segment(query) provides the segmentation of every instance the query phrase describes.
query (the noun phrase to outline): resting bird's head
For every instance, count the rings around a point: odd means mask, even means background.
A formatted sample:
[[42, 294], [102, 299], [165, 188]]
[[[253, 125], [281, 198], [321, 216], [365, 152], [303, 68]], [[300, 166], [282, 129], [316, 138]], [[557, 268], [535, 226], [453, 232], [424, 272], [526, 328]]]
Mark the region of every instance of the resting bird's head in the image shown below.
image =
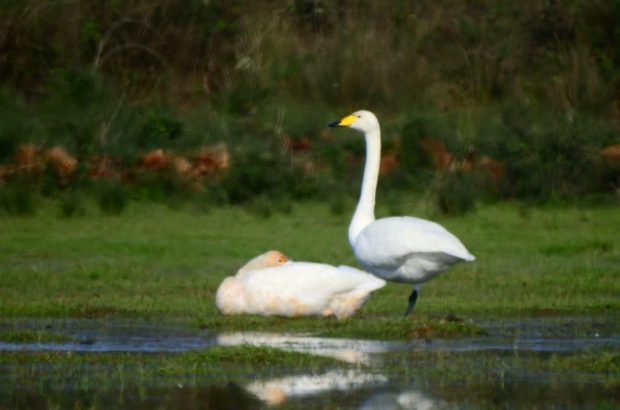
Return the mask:
[[241, 267], [237, 273], [237, 275], [242, 275], [248, 272], [261, 269], [275, 267], [279, 266], [288, 262], [289, 260], [287, 256], [281, 252], [275, 250], [271, 250], [254, 258]]
[[334, 121], [327, 126], [332, 127], [345, 127], [349, 128], [365, 133], [379, 128], [379, 123], [376, 117], [372, 112], [365, 110], [359, 110], [345, 117], [338, 121]]
[[263, 256], [264, 263], [266, 267], [273, 267], [281, 265], [289, 261], [288, 257], [284, 253], [277, 251], [273, 250], [265, 253]]

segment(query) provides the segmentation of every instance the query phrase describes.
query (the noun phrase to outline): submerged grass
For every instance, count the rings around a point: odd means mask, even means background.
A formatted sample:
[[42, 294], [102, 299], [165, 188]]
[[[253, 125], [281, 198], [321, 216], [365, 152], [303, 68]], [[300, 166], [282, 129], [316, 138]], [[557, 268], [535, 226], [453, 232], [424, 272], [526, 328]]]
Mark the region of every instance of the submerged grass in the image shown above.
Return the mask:
[[[617, 352], [604, 348], [603, 350], [565, 354], [553, 354], [537, 352], [473, 352], [417, 351], [393, 354], [387, 359], [384, 369], [396, 380], [408, 380], [420, 390], [454, 403], [475, 403], [474, 408], [501, 408], [508, 407], [529, 408], [539, 407], [550, 408], [578, 408], [584, 407], [617, 408], [617, 392], [620, 387], [620, 373], [617, 367]], [[467, 386], [467, 388], [455, 388], [455, 386]]]
[[[565, 354], [553, 354], [530, 352], [454, 352], [438, 350], [417, 350], [389, 353], [371, 367], [351, 365], [327, 358], [266, 348], [243, 345], [234, 347], [215, 347], [204, 350], [176, 354], [130, 353], [22, 352], [0, 352], [0, 368], [4, 382], [0, 387], [0, 403], [20, 408], [33, 406], [31, 401], [50, 400], [60, 408], [73, 407], [103, 408], [114, 407], [132, 408], [140, 402], [145, 409], [155, 405], [165, 407], [160, 400], [176, 400], [174, 407], [187, 402], [210, 403], [209, 408], [262, 408], [266, 405], [245, 389], [255, 381], [279, 380], [283, 375], [323, 375], [331, 369], [355, 369], [362, 374], [369, 372], [384, 375], [391, 385], [381, 392], [402, 392], [402, 397], [421, 397], [441, 408], [453, 403], [475, 403], [477, 408], [496, 408], [508, 403], [522, 407], [532, 407], [533, 403], [552, 408], [578, 408], [585, 403], [609, 403], [609, 408], [615, 408], [620, 380], [617, 351], [605, 350]], [[327, 407], [358, 408], [359, 401], [344, 405], [341, 396], [356, 393], [352, 392], [327, 393], [323, 399], [308, 397], [304, 407]], [[29, 395], [21, 394], [12, 387], [31, 388]], [[230, 400], [243, 398], [243, 404], [227, 405]], [[285, 404], [285, 408], [297, 408], [294, 400]], [[360, 397], [369, 396], [374, 392], [361, 390]], [[305, 386], [301, 377], [298, 387], [303, 390]], [[322, 400], [333, 400], [328, 406]]]
[[283, 367], [293, 369], [301, 369], [313, 371], [327, 368], [336, 364], [341, 365], [339, 361], [335, 359], [327, 357], [314, 355], [307, 353], [285, 351], [280, 349], [265, 347], [258, 347], [250, 345], [243, 345], [239, 346], [215, 346], [205, 350], [191, 351], [179, 354], [175, 361], [182, 365], [189, 363], [197, 363], [208, 364], [209, 366], [217, 364], [240, 365], [253, 364], [251, 365]]
[[215, 330], [230, 330], [245, 331], [255, 329], [265, 331], [307, 332], [316, 336], [329, 337], [349, 337], [373, 339], [423, 339], [461, 337], [484, 334], [486, 332], [480, 326], [472, 321], [459, 319], [455, 320], [450, 317], [442, 318], [425, 315], [417, 315], [407, 318], [362, 314], [344, 320], [308, 318], [287, 318], [254, 316], [236, 317], [215, 316], [211, 318], [199, 320], [198, 326]]
[[566, 312], [610, 313], [620, 309], [620, 244], [616, 241], [620, 215], [615, 206], [530, 208], [522, 205], [509, 204], [481, 206], [476, 212], [460, 217], [438, 217], [418, 201], [401, 196], [398, 202], [377, 210], [381, 216], [397, 204], [401, 212], [437, 220], [459, 237], [478, 259], [472, 263], [462, 264], [425, 285], [421, 292], [413, 318], [401, 318], [409, 291], [409, 286], [391, 283], [374, 294], [358, 314], [344, 321], [318, 318], [287, 319], [246, 316], [221, 317], [214, 306], [214, 297], [218, 284], [250, 258], [269, 249], [279, 249], [293, 259], [357, 266], [346, 240], [346, 232], [349, 216], [333, 214], [325, 204], [296, 203], [289, 213], [263, 218], [239, 208], [216, 208], [206, 214], [156, 205], [134, 204], [121, 216], [96, 215], [66, 219], [51, 212], [40, 212], [35, 217], [3, 218], [0, 241], [4, 245], [0, 257], [0, 317], [105, 317], [109, 316], [152, 317], [187, 320], [200, 325], [220, 329], [314, 332], [321, 335], [384, 338], [438, 337], [477, 333], [480, 329], [467, 320], [460, 321], [446, 320], [452, 313], [465, 318], [472, 315], [503, 315]]
[[44, 330], [18, 329], [7, 331], [0, 331], [0, 342], [17, 343], [35, 343], [58, 342], [70, 341], [72, 339], [65, 335]]
[[32, 386], [34, 378], [36, 384], [52, 391], [71, 386], [80, 390], [114, 390], [118, 388], [151, 384], [156, 380], [160, 384], [180, 386], [190, 383], [198, 383], [221, 384], [229, 382], [232, 376], [236, 381], [270, 376], [282, 373], [298, 374], [304, 372], [317, 372], [336, 367], [343, 368], [350, 367], [334, 359], [297, 352], [288, 352], [272, 348], [243, 345], [228, 347], [217, 346], [204, 350], [173, 354], [155, 353], [79, 353], [68, 351], [10, 352], [0, 352], [0, 368], [9, 385]]
[[[610, 347], [568, 353], [528, 352], [497, 352], [481, 351], [465, 352], [443, 351], [439, 350], [431, 351], [412, 351], [392, 354], [386, 361], [386, 368], [396, 371], [402, 368], [402, 362], [416, 363], [417, 371], [423, 368], [428, 368], [431, 372], [451, 373], [455, 376], [480, 373], [487, 373], [491, 374], [505, 370], [518, 370], [532, 372], [545, 372], [554, 373], [561, 377], [562, 372], [579, 372], [585, 375], [596, 375], [606, 378], [607, 381], [620, 386], [620, 354]], [[475, 361], [479, 368], [466, 370]]]
[[595, 373], [602, 373], [607, 374], [620, 387], [620, 353], [615, 350], [604, 351], [587, 352], [572, 354], [567, 354], [561, 355], [557, 354], [552, 356], [549, 361], [545, 363], [547, 368], [557, 370], [573, 370], [577, 369], [588, 372]]
[[27, 363], [46, 366], [51, 365], [80, 367], [96, 365], [113, 370], [116, 365], [137, 366], [144, 366], [150, 375], [163, 374], [174, 376], [186, 376], [191, 368], [191, 374], [213, 374], [213, 370], [223, 371], [222, 366], [226, 367], [229, 372], [231, 367], [248, 368], [256, 370], [255, 365], [263, 365], [267, 368], [274, 367], [285, 368], [292, 371], [299, 370], [321, 370], [337, 365], [341, 367], [346, 365], [332, 358], [314, 355], [307, 353], [285, 351], [268, 347], [259, 347], [248, 345], [238, 346], [214, 346], [204, 350], [197, 350], [180, 353], [137, 353], [133, 352], [109, 353], [80, 353], [69, 351], [0, 351], [0, 365], [8, 367], [12, 364]]
[[[253, 401], [250, 406], [244, 405], [223, 406], [227, 408], [259, 408], [259, 401], [240, 387], [258, 378], [266, 378], [282, 373], [299, 374], [305, 372], [320, 372], [337, 366], [341, 368], [349, 367], [333, 359], [296, 352], [286, 352], [276, 349], [243, 345], [245, 346], [221, 347], [217, 346], [204, 350], [181, 353], [78, 353], [69, 351], [27, 352], [0, 352], [0, 370], [3, 382], [0, 387], [0, 406], [6, 405], [10, 408], [51, 407], [39, 401], [43, 399], [50, 400], [60, 408], [119, 408], [134, 408], [131, 401], [137, 401], [147, 408], [178, 407], [178, 405], [165, 405], [159, 401], [162, 396], [168, 398], [188, 388], [201, 390], [206, 397], [192, 399], [202, 403], [215, 401], [209, 408], [221, 408], [222, 400], [228, 401], [241, 397]], [[97, 399], [106, 401], [97, 406]], [[79, 403], [85, 398], [90, 404]], [[149, 399], [157, 402], [148, 405]], [[21, 385], [21, 390], [13, 387]]]

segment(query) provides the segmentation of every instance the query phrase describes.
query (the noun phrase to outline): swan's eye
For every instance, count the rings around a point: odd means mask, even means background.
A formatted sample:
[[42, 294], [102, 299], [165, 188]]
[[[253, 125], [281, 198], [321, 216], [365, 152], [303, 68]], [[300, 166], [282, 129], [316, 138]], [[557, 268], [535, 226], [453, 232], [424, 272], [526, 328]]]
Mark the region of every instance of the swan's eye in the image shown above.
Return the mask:
[[357, 118], [361, 118], [361, 115], [357, 115]]

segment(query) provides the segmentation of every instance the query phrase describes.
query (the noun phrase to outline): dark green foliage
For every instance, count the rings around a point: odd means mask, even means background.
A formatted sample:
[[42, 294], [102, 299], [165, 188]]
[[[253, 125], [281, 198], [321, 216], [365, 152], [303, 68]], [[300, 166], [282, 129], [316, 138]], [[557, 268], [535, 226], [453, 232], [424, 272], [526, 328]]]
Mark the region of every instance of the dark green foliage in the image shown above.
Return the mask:
[[137, 147], [143, 150], [164, 147], [171, 147], [176, 146], [183, 133], [183, 127], [180, 122], [169, 117], [162, 113], [156, 112], [150, 112], [145, 119], [142, 128], [137, 137]]
[[134, 185], [132, 186], [136, 191], [139, 198], [145, 199], [158, 202], [164, 202], [177, 199], [179, 197], [190, 195], [188, 182], [172, 172], [170, 169], [164, 169], [160, 171], [152, 171], [148, 170], [142, 171], [137, 171], [134, 176]]
[[[99, 128], [105, 120], [106, 111], [111, 110], [114, 96], [103, 83], [103, 79], [84, 71], [76, 70], [60, 70], [52, 74], [49, 82], [47, 97], [42, 104], [42, 116], [47, 128], [46, 145], [61, 145], [71, 152], [79, 154], [91, 154], [99, 151], [101, 142], [98, 137]], [[106, 114], [111, 115], [110, 111]]]
[[412, 173], [421, 168], [430, 168], [433, 166], [431, 157], [423, 151], [419, 141], [425, 138], [437, 138], [441, 136], [431, 118], [427, 115], [423, 115], [416, 113], [407, 122], [403, 127], [401, 132], [402, 144], [402, 149], [399, 154], [401, 159], [407, 170]]
[[[493, 199], [511, 197], [542, 201], [563, 198], [575, 198], [606, 191], [612, 184], [606, 183], [606, 165], [600, 155], [601, 149], [618, 141], [619, 129], [613, 123], [588, 115], [574, 112], [550, 111], [515, 103], [508, 103], [500, 109], [487, 108], [474, 111], [456, 112], [445, 114], [430, 113], [422, 114], [415, 112], [410, 115], [401, 132], [401, 148], [398, 152], [407, 176], [401, 180], [415, 187], [432, 187], [438, 197], [439, 208], [448, 213], [455, 209], [469, 209], [476, 199]], [[436, 169], [432, 155], [422, 146], [429, 138], [437, 145], [442, 145], [451, 158], [445, 169]], [[490, 158], [503, 168], [501, 175], [496, 174], [497, 170], [485, 168], [484, 161]]]
[[43, 135], [38, 141], [48, 147], [55, 145], [61, 146], [73, 155], [83, 158], [95, 155], [111, 155], [118, 158], [132, 159], [142, 147], [138, 144], [140, 133], [140, 127], [146, 128], [150, 118], [142, 120], [138, 112], [129, 106], [125, 92], [118, 89], [113, 81], [86, 70], [70, 69], [62, 69], [50, 74], [45, 96], [40, 103], [40, 118]]
[[[620, 8], [616, 1], [543, 2], [528, 0], [518, 4], [480, 0], [469, 2], [427, 2], [401, 1], [388, 4], [361, 2], [311, 1], [301, 0], [282, 3], [270, 1], [191, 1], [182, 4], [168, 0], [121, 2], [99, 5], [83, 0], [72, 3], [58, 2], [40, 8], [35, 0], [3, 4], [3, 17], [10, 28], [3, 39], [4, 63], [0, 71], [0, 80], [30, 95], [38, 95], [51, 72], [77, 66], [113, 79], [131, 98], [142, 102], [173, 96], [189, 102], [200, 96], [237, 115], [252, 114], [272, 98], [286, 96], [298, 103], [308, 100], [342, 107], [357, 106], [394, 108], [418, 105], [442, 109], [514, 98], [540, 98], [553, 104], [565, 97], [571, 108], [604, 111], [616, 98], [620, 56], [617, 45]], [[72, 25], [56, 23], [70, 17]]]
[[37, 133], [36, 122], [33, 122], [31, 114], [20, 96], [4, 87], [0, 87], [0, 163], [9, 161], [16, 151], [19, 144], [31, 142], [35, 141], [38, 137]]
[[98, 196], [98, 203], [100, 208], [103, 213], [111, 215], [119, 215], [124, 211], [128, 204], [128, 194], [127, 190], [120, 182], [111, 180], [106, 182], [105, 180], [97, 183], [95, 188]]
[[60, 204], [61, 215], [64, 217], [69, 218], [83, 214], [85, 211], [84, 199], [83, 195], [80, 191], [76, 190], [67, 190], [61, 194], [59, 198]]
[[30, 181], [25, 178], [12, 181], [10, 184], [0, 185], [0, 208], [9, 215], [31, 215], [35, 213], [37, 200], [36, 194]]
[[232, 169], [223, 182], [225, 189], [228, 193], [229, 199], [232, 203], [241, 203], [249, 201], [258, 196], [281, 196], [286, 194], [284, 191], [287, 186], [291, 186], [294, 180], [285, 162], [276, 158], [263, 157], [260, 153], [252, 152], [237, 161]]
[[465, 213], [474, 209], [476, 193], [474, 191], [473, 183], [471, 175], [460, 173], [444, 173], [439, 175], [435, 184], [434, 188], [438, 208], [442, 213], [450, 215], [460, 215]]
[[604, 189], [601, 185], [600, 170], [601, 160], [599, 153], [602, 148], [618, 140], [618, 131], [612, 124], [589, 117], [576, 114], [564, 113], [543, 114], [529, 110], [509, 108], [502, 112], [500, 129], [496, 130], [502, 138], [494, 137], [491, 142], [482, 140], [480, 145], [491, 151], [494, 156], [501, 159], [506, 165], [509, 180], [512, 181], [509, 193], [511, 196], [538, 199], [549, 199], [555, 197], [573, 197], [591, 193]]
[[222, 185], [228, 196], [228, 200], [233, 204], [258, 201], [259, 204], [266, 202], [276, 203], [283, 200], [311, 198], [317, 194], [319, 189], [316, 177], [298, 168], [283, 151], [281, 147], [267, 143], [262, 147], [255, 142], [244, 140], [246, 149], [238, 151], [229, 170], [223, 180]]
[[[617, 1], [541, 2], [530, 0], [517, 4], [479, 0], [472, 2], [348, 2], [295, 0], [291, 2], [193, 1], [182, 3], [165, 0], [96, 4], [88, 1], [54, 2], [41, 8], [38, 0], [2, 3], [0, 15], [8, 28], [0, 43], [0, 165], [11, 163], [20, 144], [33, 142], [43, 150], [59, 145], [78, 160], [78, 171], [67, 178], [52, 166], [34, 176], [33, 194], [53, 198], [88, 185], [90, 160], [96, 157], [111, 158], [129, 177], [122, 182], [133, 197], [164, 201], [173, 206], [195, 202], [196, 192], [208, 185], [198, 204], [249, 203], [253, 209], [290, 209], [290, 201], [309, 198], [327, 199], [338, 213], [344, 211], [342, 197], [357, 197], [365, 148], [358, 135], [325, 131], [326, 123], [359, 107], [378, 112], [383, 130], [384, 153], [396, 155], [397, 167], [381, 176], [380, 195], [413, 190], [436, 194], [440, 210], [460, 213], [478, 200], [517, 198], [540, 201], [609, 196], [618, 188], [618, 165], [600, 161], [600, 149], [620, 141], [620, 54], [618, 50], [620, 7]], [[146, 151], [158, 149], [190, 159], [203, 147], [220, 143], [229, 146], [232, 166], [225, 174], [194, 180], [177, 175], [169, 169], [151, 174], [134, 169]], [[443, 175], [420, 143], [424, 138], [442, 142], [452, 157], [450, 174]], [[502, 181], [477, 165], [490, 158], [502, 168]], [[10, 194], [5, 201], [14, 212], [27, 197]], [[1, 168], [0, 183], [11, 183], [16, 175]], [[466, 160], [473, 168], [470, 176], [460, 170]], [[63, 197], [70, 215], [72, 200]]]
[[424, 189], [432, 185], [436, 167], [432, 154], [424, 148], [424, 142], [429, 140], [444, 145], [447, 150], [457, 156], [464, 151], [466, 144], [458, 139], [458, 134], [457, 114], [449, 114], [414, 111], [407, 116], [407, 120], [400, 131], [401, 143], [397, 153], [402, 164], [402, 171], [406, 173], [404, 181], [407, 185], [420, 189]]

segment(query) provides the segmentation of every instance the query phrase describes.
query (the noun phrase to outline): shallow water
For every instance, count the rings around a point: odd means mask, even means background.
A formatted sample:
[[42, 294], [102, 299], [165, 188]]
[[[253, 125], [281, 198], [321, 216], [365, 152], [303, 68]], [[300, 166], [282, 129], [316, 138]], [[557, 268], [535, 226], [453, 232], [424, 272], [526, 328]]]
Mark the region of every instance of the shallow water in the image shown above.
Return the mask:
[[87, 352], [142, 352], [146, 353], [163, 352], [173, 353], [206, 348], [212, 345], [214, 341], [212, 334], [207, 331], [175, 325], [133, 320], [113, 319], [50, 319], [46, 320], [25, 320], [0, 323], [0, 331], [23, 330], [35, 330], [44, 329], [55, 334], [61, 334], [67, 337], [68, 341], [60, 342], [32, 343], [9, 343], [0, 341], [0, 351], [64, 351]]
[[284, 369], [245, 369], [207, 374], [168, 377], [164, 374], [143, 376], [144, 368], [109, 364], [120, 368], [109, 383], [95, 383], [87, 376], [102, 369], [88, 362], [65, 366], [0, 362], [0, 408], [81, 407], [114, 408], [175, 408], [179, 407], [214, 408], [258, 408], [273, 404], [289, 408], [331, 408], [390, 409], [411, 408], [422, 409], [445, 408], [592, 408], [620, 408], [620, 374], [592, 373], [570, 368], [555, 368], [544, 365], [553, 357], [589, 352], [620, 350], [619, 318], [576, 316], [547, 317], [476, 321], [487, 331], [487, 335], [456, 339], [417, 340], [405, 342], [326, 338], [311, 335], [252, 332], [214, 332], [176, 325], [130, 320], [91, 319], [85, 320], [19, 320], [0, 322], [0, 331], [44, 330], [67, 337], [62, 342], [21, 343], [0, 341], [0, 351], [61, 352], [92, 354], [107, 352], [123, 352], [133, 354], [172, 354], [216, 346], [255, 345], [332, 357], [343, 363], [331, 369], [301, 374]]

